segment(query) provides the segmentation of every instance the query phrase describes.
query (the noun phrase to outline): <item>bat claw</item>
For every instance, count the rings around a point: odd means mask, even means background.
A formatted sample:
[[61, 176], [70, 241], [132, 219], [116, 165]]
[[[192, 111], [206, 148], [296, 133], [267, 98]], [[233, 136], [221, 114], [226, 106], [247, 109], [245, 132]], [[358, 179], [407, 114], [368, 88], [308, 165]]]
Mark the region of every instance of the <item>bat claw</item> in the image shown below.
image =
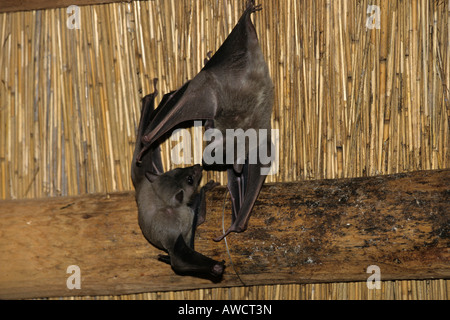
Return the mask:
[[261, 11], [262, 9], [262, 5], [260, 4], [256, 6], [255, 6], [252, 8], [252, 12]]
[[253, 12], [260, 11], [262, 10], [262, 6], [261, 4], [257, 5], [255, 5], [255, 1], [253, 0], [248, 0], [247, 6], [247, 10], [250, 10], [253, 14]]
[[154, 91], [155, 97], [158, 93], [157, 87], [158, 79], [159, 78], [154, 78], [153, 81]]
[[232, 225], [224, 234], [212, 240], [219, 243], [222, 240], [232, 232], [240, 233], [246, 230], [240, 227], [238, 227], [234, 225]]
[[213, 239], [214, 242], [219, 242], [223, 240], [229, 233], [226, 233], [218, 237]]
[[144, 141], [144, 146], [136, 157], [136, 162], [137, 164], [141, 164], [142, 162], [142, 158], [144, 154], [150, 147], [149, 145], [145, 145], [145, 140], [143, 136], [142, 141], [143, 143]]
[[204, 60], [204, 65], [206, 65], [208, 63], [212, 56], [213, 52], [214, 51], [208, 51]]

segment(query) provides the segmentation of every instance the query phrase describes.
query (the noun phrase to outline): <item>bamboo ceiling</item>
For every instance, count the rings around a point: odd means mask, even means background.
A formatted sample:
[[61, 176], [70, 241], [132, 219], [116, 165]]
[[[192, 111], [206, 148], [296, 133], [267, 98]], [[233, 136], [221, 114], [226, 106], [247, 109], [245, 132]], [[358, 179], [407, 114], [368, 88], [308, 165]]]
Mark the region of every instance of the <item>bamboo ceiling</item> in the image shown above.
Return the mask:
[[[152, 91], [152, 78], [159, 78], [158, 89], [162, 94], [176, 89], [200, 70], [207, 52], [217, 50], [238, 19], [244, 6], [244, 1], [221, 0], [163, 1], [156, 0], [80, 7], [80, 29], [69, 29], [65, 23], [70, 16], [65, 8], [0, 14], [0, 199], [23, 198], [131, 190], [130, 165], [139, 115], [141, 97]], [[267, 182], [373, 175], [427, 169], [449, 168], [450, 164], [449, 137], [449, 119], [450, 107], [448, 86], [450, 82], [449, 27], [449, 1], [377, 1], [369, 3], [380, 6], [380, 29], [365, 27], [373, 13], [367, 13], [369, 1], [287, 1], [261, 1], [264, 9], [253, 16], [259, 37], [275, 86], [276, 95], [273, 116], [273, 128], [280, 129], [280, 169], [278, 174], [268, 178]], [[166, 169], [173, 167], [169, 160], [170, 148], [176, 142], [167, 142], [162, 150]], [[209, 174], [224, 183], [222, 174]]]

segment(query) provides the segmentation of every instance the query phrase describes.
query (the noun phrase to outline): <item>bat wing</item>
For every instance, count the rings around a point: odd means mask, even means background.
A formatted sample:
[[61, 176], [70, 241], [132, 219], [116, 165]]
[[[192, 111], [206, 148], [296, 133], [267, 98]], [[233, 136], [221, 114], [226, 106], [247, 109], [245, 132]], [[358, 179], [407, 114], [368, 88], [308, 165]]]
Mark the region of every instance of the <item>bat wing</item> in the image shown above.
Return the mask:
[[158, 93], [156, 86], [157, 80], [155, 77], [154, 82], [155, 91], [152, 93], [145, 96], [142, 100], [141, 114], [138, 128], [135, 148], [133, 157], [132, 170], [132, 180], [135, 187], [141, 178], [143, 178], [146, 171], [150, 171], [159, 174], [163, 173], [163, 168], [159, 146], [148, 151], [142, 159], [141, 166], [137, 166], [135, 160], [137, 156], [141, 154], [144, 147], [141, 140], [147, 126], [155, 116], [154, 104], [154, 100]]
[[142, 137], [142, 142], [145, 146], [141, 151], [141, 155], [137, 156], [137, 161], [141, 160], [142, 153], [146, 151], [150, 146], [181, 123], [194, 120], [212, 120], [217, 110], [217, 88], [213, 88], [214, 79], [209, 76], [209, 71], [201, 71], [195, 78], [187, 82], [178, 90], [165, 95], [155, 112], [152, 120], [147, 127], [145, 133]]

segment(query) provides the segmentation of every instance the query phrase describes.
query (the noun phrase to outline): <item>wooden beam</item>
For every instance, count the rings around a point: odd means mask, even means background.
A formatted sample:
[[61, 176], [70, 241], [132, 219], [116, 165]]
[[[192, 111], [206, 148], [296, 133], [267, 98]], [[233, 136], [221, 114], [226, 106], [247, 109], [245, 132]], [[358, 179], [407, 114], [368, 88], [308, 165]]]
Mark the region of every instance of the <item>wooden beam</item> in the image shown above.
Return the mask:
[[76, 5], [80, 6], [87, 5], [93, 5], [109, 3], [120, 2], [131, 2], [131, 0], [128, 1], [124, 0], [0, 0], [0, 12], [7, 12], [24, 11], [45, 9], [62, 8], [66, 8], [72, 5]]
[[[111, 194], [26, 200], [0, 201], [0, 298], [23, 298], [80, 295], [114, 295], [130, 293], [226, 286], [287, 283], [366, 281], [371, 274], [366, 273], [368, 266], [375, 265], [380, 268], [381, 280], [450, 278], [450, 170], [437, 170], [364, 178], [312, 181], [266, 185], [262, 190], [247, 231], [227, 236], [228, 255], [225, 242], [215, 243], [212, 238], [222, 233], [222, 216], [225, 211], [225, 228], [229, 225], [230, 206], [225, 187], [219, 187], [210, 193], [207, 200], [208, 210], [207, 222], [198, 229], [195, 249], [213, 258], [225, 260], [227, 267], [223, 280], [217, 284], [205, 279], [175, 275], [169, 266], [156, 260], [159, 251], [146, 242], [137, 223], [137, 212], [133, 192]], [[67, 268], [72, 265], [79, 266], [81, 273], [81, 289], [67, 289]]]

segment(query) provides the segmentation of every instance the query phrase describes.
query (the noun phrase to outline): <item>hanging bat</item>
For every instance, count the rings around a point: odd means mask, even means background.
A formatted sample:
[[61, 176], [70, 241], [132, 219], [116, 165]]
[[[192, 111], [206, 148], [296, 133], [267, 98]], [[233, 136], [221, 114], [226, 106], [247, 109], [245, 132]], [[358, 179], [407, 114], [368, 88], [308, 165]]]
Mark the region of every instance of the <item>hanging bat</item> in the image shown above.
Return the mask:
[[[251, 13], [261, 10], [261, 6], [255, 6], [254, 1], [249, 0], [245, 11], [237, 24], [219, 49], [206, 63], [202, 70], [192, 79], [177, 90], [165, 95], [157, 109], [153, 119], [142, 137], [143, 149], [136, 157], [136, 161], [141, 161], [142, 154], [164, 135], [183, 122], [195, 120], [204, 120], [206, 129], [220, 130], [222, 138], [217, 138], [209, 144], [224, 148], [223, 152], [228, 156], [233, 153], [230, 165], [227, 169], [228, 185], [232, 202], [232, 224], [226, 232], [215, 240], [220, 241], [231, 232], [242, 232], [246, 230], [252, 209], [268, 172], [269, 162], [262, 162], [259, 158], [255, 161], [248, 161], [252, 152], [256, 153], [259, 149], [272, 150], [270, 123], [274, 94], [273, 84], [257, 38], [257, 34], [251, 19]], [[228, 146], [228, 141], [233, 141], [234, 137], [227, 136], [227, 129], [241, 129], [243, 133], [250, 129], [266, 129], [266, 138], [259, 137], [255, 146], [245, 145], [245, 154], [240, 156], [236, 154], [236, 148]]]
[[[143, 100], [141, 114], [132, 166], [132, 181], [136, 191], [136, 199], [138, 207], [138, 220], [142, 233], [149, 242], [158, 248], [168, 252], [168, 255], [160, 255], [159, 260], [170, 264], [175, 272], [181, 274], [208, 275], [218, 279], [224, 272], [224, 263], [209, 258], [194, 250], [194, 237], [197, 226], [204, 222], [206, 214], [205, 193], [216, 186], [217, 184], [211, 181], [201, 188], [200, 193], [195, 193], [202, 176], [202, 167], [198, 165], [186, 168], [179, 168], [163, 173], [163, 169], [159, 147], [153, 149], [149, 149], [144, 153], [140, 154], [143, 146], [141, 140], [143, 132], [154, 116], [153, 102], [157, 93], [155, 80], [155, 92], [146, 96]], [[141, 155], [141, 163], [136, 162], [136, 156]]]

